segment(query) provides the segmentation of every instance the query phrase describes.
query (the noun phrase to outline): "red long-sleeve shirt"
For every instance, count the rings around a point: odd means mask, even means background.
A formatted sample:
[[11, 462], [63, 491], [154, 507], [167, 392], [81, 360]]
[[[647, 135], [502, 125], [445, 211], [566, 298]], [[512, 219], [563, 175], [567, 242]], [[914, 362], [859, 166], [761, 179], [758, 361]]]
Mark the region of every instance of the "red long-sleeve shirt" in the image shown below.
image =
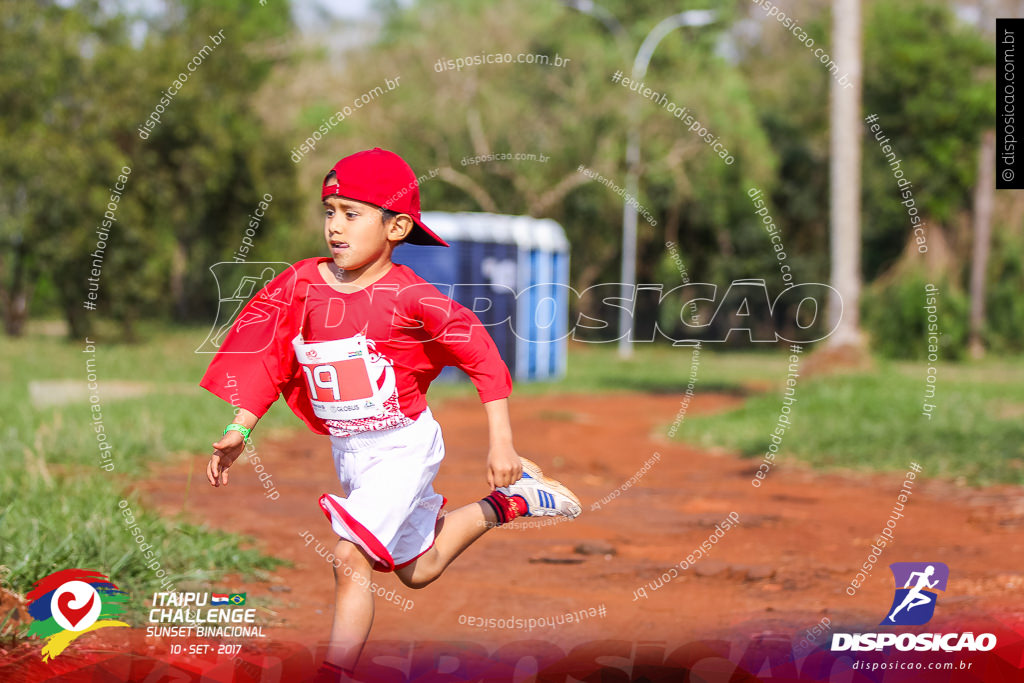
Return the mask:
[[[262, 417], [279, 395], [283, 395], [291, 410], [316, 433], [340, 436], [407, 425], [427, 407], [425, 392], [444, 366], [453, 365], [469, 374], [483, 403], [510, 396], [511, 376], [488, 332], [474, 313], [444, 295], [405, 266], [396, 264], [379, 280], [363, 290], [343, 294], [324, 281], [317, 267], [329, 257], [300, 260], [272, 280], [243, 307], [199, 384], [230, 403]], [[345, 339], [343, 353], [358, 359], [318, 365], [322, 343]], [[333, 416], [341, 416], [340, 410], [357, 409], [358, 417], [334, 419], [322, 416], [334, 406]], [[311, 399], [324, 400], [318, 416]], [[293, 347], [296, 338], [310, 346]]]

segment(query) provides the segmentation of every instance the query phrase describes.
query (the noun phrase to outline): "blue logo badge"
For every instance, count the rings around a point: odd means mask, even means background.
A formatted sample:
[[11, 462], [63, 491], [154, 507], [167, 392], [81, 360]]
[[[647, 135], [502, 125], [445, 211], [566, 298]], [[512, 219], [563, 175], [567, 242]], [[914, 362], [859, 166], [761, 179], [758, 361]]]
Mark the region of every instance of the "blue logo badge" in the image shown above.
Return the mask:
[[932, 618], [937, 600], [937, 591], [945, 591], [949, 574], [948, 565], [938, 562], [897, 562], [890, 565], [895, 581], [895, 595], [888, 613], [881, 623], [883, 625], [921, 625], [926, 623]]

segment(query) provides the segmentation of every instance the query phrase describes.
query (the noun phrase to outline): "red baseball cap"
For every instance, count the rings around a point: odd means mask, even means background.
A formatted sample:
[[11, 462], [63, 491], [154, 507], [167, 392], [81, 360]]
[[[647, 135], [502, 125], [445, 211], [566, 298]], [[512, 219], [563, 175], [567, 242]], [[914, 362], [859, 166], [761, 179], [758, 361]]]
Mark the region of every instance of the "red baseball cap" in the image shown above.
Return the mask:
[[414, 244], [446, 246], [450, 245], [438, 236], [421, 221], [419, 188], [417, 178], [409, 165], [395, 153], [377, 147], [371, 150], [361, 151], [339, 160], [325, 177], [322, 189], [322, 199], [335, 194], [392, 211], [410, 215], [415, 225], [404, 241]]

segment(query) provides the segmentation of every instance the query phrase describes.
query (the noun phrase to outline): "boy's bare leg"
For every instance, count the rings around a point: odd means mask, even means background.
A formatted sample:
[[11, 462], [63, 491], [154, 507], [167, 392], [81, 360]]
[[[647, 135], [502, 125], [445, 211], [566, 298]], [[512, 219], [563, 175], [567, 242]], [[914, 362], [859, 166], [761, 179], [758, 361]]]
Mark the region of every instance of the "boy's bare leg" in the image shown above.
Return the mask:
[[459, 508], [441, 519], [435, 533], [435, 544], [415, 561], [395, 573], [404, 584], [412, 588], [422, 588], [437, 578], [454, 559], [489, 529], [527, 514], [545, 516], [560, 515], [574, 520], [581, 512], [581, 502], [572, 492], [556, 480], [546, 477], [536, 464], [525, 458], [520, 458], [524, 474], [513, 485], [496, 489], [489, 495], [476, 503]]
[[454, 510], [441, 519], [441, 528], [437, 531], [433, 547], [411, 564], [394, 572], [404, 584], [413, 588], [420, 588], [430, 583], [440, 575], [450, 562], [487, 531], [497, 525], [498, 521], [495, 512], [481, 500]]
[[347, 540], [340, 540], [333, 551], [336, 561], [334, 566], [335, 584], [335, 605], [329, 645], [325, 661], [350, 672], [354, 669], [372, 624], [374, 613], [373, 595], [370, 589], [372, 570], [371, 561], [360, 547]]

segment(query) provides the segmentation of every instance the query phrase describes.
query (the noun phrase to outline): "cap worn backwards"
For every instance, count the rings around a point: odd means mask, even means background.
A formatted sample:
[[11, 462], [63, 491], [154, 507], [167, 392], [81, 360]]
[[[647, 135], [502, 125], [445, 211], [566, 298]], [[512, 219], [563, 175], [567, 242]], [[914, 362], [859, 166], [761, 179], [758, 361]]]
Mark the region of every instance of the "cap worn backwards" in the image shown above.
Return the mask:
[[419, 188], [416, 176], [410, 166], [397, 154], [377, 147], [371, 150], [361, 151], [339, 160], [325, 177], [322, 190], [322, 199], [335, 195], [374, 205], [380, 208], [409, 215], [415, 225], [404, 241], [414, 244], [450, 246], [422, 222], [421, 217]]

